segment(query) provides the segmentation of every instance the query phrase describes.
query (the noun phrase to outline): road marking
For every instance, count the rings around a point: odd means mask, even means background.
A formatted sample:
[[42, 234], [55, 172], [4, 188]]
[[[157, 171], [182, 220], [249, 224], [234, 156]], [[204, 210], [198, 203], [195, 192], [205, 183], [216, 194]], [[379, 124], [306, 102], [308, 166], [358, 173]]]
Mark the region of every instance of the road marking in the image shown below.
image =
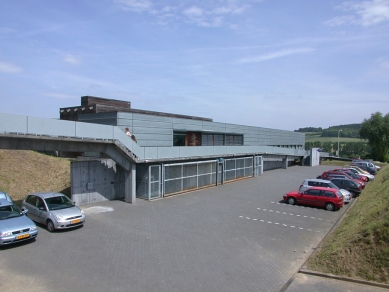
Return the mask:
[[111, 207], [93, 206], [94, 207], [90, 207], [83, 209], [84, 213], [88, 215], [97, 214], [105, 212], [110, 212], [115, 210]]

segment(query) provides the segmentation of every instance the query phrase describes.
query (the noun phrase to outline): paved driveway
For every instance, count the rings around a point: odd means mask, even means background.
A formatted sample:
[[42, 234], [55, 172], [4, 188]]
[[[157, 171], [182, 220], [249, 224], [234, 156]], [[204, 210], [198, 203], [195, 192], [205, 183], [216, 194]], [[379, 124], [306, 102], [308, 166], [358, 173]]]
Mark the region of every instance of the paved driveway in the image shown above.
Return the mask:
[[306, 167], [295, 166], [286, 170], [280, 169], [265, 172], [262, 176], [150, 202], [139, 200], [133, 205], [119, 201], [112, 201], [84, 207], [87, 217], [85, 227], [51, 234], [41, 227], [36, 242], [17, 245], [0, 250], [0, 291], [15, 291], [65, 292], [72, 291], [132, 291], [136, 292], [209, 291], [281, 291], [290, 278], [295, 274], [347, 207], [335, 213], [315, 208], [286, 205], [281, 200], [284, 193], [298, 188], [303, 179], [315, 177], [331, 166]]

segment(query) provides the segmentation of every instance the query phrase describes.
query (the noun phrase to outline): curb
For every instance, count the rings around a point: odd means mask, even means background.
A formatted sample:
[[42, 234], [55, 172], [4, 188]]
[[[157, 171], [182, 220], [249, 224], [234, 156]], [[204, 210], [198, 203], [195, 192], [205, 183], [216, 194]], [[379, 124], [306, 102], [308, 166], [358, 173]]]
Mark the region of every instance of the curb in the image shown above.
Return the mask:
[[327, 274], [309, 270], [301, 268], [298, 273], [311, 275], [320, 277], [327, 278], [344, 281], [349, 282], [366, 285], [389, 289], [389, 285], [376, 282], [374, 282], [352, 278], [342, 277], [343, 276], [338, 276], [331, 274]]

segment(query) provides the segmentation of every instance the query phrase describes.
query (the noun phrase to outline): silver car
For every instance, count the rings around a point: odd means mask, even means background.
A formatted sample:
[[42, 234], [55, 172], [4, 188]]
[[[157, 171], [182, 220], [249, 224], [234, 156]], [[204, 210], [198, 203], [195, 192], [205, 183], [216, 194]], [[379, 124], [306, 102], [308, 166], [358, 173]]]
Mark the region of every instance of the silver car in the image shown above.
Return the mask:
[[38, 231], [36, 226], [34, 222], [26, 216], [27, 210], [23, 211], [21, 210], [14, 204], [5, 199], [0, 199], [0, 246], [11, 244], [27, 240], [31, 240], [37, 237]]
[[10, 196], [6, 193], [2, 191], [0, 191], [0, 199], [4, 199], [10, 202], [13, 202]]
[[22, 203], [22, 208], [28, 208], [28, 216], [35, 222], [46, 225], [49, 232], [53, 232], [57, 229], [64, 229], [71, 228], [85, 224], [85, 213], [71, 201], [68, 197], [63, 194], [54, 192], [43, 192], [41, 193], [34, 193], [27, 195]]

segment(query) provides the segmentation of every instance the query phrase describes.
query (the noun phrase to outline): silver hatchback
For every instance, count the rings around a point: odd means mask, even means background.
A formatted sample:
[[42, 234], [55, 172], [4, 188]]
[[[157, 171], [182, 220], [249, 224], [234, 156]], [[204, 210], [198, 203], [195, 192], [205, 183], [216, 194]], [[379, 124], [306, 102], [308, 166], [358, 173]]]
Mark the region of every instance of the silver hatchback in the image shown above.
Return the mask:
[[85, 224], [85, 213], [71, 201], [68, 197], [63, 194], [54, 192], [43, 192], [41, 193], [34, 193], [27, 195], [22, 203], [22, 209], [27, 207], [28, 211], [27, 216], [37, 223], [46, 225], [49, 232], [53, 232], [57, 229], [64, 229], [71, 228]]
[[21, 211], [16, 205], [9, 201], [5, 199], [0, 199], [0, 246], [11, 244], [27, 240], [31, 240], [35, 239], [38, 233], [35, 223], [25, 216], [27, 211]]

